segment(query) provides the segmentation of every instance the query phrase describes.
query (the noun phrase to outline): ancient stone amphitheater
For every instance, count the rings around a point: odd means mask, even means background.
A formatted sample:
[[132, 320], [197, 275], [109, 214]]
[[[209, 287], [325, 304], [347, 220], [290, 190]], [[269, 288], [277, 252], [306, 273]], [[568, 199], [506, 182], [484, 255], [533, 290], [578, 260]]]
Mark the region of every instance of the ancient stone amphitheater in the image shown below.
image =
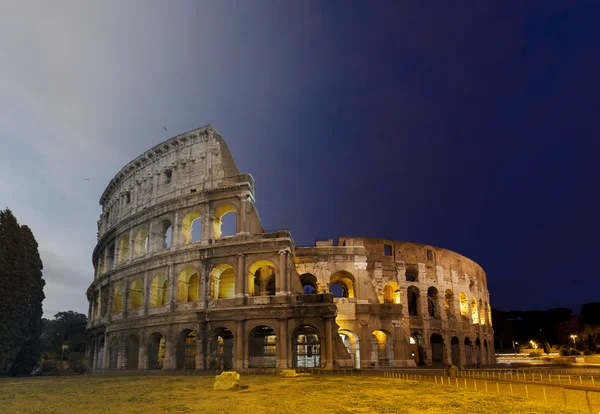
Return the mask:
[[98, 242], [93, 254], [94, 280], [86, 292], [89, 300], [88, 355], [93, 370], [118, 369], [175, 369], [218, 370], [258, 368], [408, 367], [418, 365], [461, 365], [492, 363], [494, 356], [489, 300], [485, 273], [478, 264], [459, 254], [436, 247], [400, 241], [359, 237], [341, 237], [335, 245], [332, 240], [318, 241], [315, 246], [297, 247], [287, 230], [264, 232], [255, 204], [254, 180], [250, 174], [240, 173], [223, 138], [209, 125], [169, 139], [144, 153], [118, 172], [101, 196], [102, 213], [98, 225]]

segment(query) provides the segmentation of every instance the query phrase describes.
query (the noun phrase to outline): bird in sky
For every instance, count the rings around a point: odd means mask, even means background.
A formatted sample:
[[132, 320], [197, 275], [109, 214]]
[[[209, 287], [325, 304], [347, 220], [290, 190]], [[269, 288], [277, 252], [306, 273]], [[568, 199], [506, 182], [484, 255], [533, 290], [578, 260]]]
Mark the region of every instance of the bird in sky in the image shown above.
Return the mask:
[[164, 130], [167, 131], [167, 129], [168, 128], [164, 127]]

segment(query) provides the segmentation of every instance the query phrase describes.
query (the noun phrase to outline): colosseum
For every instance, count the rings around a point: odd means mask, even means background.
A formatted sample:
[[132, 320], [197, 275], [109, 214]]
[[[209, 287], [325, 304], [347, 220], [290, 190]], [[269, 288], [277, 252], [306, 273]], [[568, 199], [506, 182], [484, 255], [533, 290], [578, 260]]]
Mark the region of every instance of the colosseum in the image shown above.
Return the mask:
[[485, 272], [477, 263], [457, 253], [427, 245], [392, 240], [361, 237], [342, 237], [335, 243], [330, 239], [305, 247], [296, 246], [288, 230], [264, 231], [255, 203], [255, 186], [251, 174], [240, 173], [224, 140], [210, 125], [171, 138], [134, 159], [113, 177], [100, 199], [102, 211], [98, 226], [98, 241], [93, 253], [94, 280], [86, 292], [89, 302], [89, 321], [86, 333], [89, 360], [93, 370], [119, 369], [138, 370], [223, 370], [253, 368], [363, 368], [485, 364], [494, 362], [493, 334]]

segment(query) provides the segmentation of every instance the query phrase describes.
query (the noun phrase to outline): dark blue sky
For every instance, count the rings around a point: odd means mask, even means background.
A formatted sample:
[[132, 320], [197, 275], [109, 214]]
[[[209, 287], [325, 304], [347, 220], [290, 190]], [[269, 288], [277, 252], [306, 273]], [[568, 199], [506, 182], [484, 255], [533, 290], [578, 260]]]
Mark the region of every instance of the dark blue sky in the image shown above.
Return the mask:
[[241, 170], [252, 173], [256, 180], [257, 204], [265, 229], [290, 228], [297, 244], [313, 244], [315, 239], [354, 235], [379, 237], [427, 243], [457, 251], [479, 262], [487, 272], [492, 306], [507, 310], [568, 306], [578, 312], [582, 302], [599, 300], [600, 281], [596, 263], [600, 231], [598, 114], [600, 59], [600, 9], [596, 1], [484, 2], [455, 3], [327, 1], [132, 2], [60, 2], [0, 5], [0, 54], [6, 58], [0, 68], [0, 173], [13, 178], [0, 183], [0, 205], [11, 207], [21, 222], [31, 226], [40, 244], [47, 282], [45, 310], [50, 315], [66, 307], [87, 312], [84, 292], [92, 279], [91, 254], [95, 242], [98, 199], [111, 178], [124, 164], [155, 144], [177, 134], [210, 123], [223, 135]]

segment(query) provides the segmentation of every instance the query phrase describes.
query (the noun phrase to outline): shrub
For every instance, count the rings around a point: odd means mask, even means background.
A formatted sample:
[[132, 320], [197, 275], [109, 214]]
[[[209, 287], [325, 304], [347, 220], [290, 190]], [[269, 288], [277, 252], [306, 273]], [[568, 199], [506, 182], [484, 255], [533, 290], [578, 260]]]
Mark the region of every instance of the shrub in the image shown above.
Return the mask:
[[529, 353], [529, 357], [540, 357], [542, 354], [542, 352], [538, 350], [537, 351], [533, 351]]
[[570, 354], [568, 349], [565, 349], [563, 348], [559, 350], [559, 355], [562, 356], [569, 356], [569, 354]]
[[581, 355], [581, 353], [575, 349], [571, 349], [569, 352], [571, 356]]
[[583, 355], [587, 356], [592, 355], [592, 353], [589, 349], [585, 349], [587, 350], [584, 350]]

